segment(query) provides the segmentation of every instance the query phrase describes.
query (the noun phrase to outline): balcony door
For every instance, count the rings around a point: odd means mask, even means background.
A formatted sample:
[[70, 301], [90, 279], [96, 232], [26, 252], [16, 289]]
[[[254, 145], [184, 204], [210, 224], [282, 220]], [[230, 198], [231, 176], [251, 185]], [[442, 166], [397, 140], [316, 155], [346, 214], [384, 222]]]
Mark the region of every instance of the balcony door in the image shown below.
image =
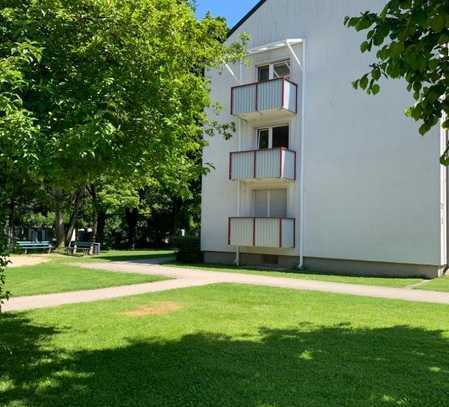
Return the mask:
[[263, 65], [257, 67], [257, 76], [258, 82], [265, 82], [270, 80], [279, 79], [283, 78], [288, 79], [290, 75], [290, 60], [285, 60], [269, 64]]
[[271, 190], [254, 190], [254, 216], [257, 217], [263, 218], [267, 217], [272, 218], [285, 218], [287, 215], [287, 189], [275, 189]]
[[289, 148], [289, 125], [285, 126], [280, 126], [268, 128], [259, 129], [257, 132], [258, 138], [258, 149], [284, 148]]

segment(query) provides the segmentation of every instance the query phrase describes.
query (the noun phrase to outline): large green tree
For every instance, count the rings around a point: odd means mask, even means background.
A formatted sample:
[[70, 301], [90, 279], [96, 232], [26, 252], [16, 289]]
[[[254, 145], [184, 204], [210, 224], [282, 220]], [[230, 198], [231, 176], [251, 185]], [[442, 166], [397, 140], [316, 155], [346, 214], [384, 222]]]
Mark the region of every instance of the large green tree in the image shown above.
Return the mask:
[[[443, 127], [449, 130], [449, 55], [448, 51], [449, 35], [449, 0], [390, 0], [380, 12], [367, 11], [358, 16], [346, 18], [345, 24], [359, 31], [367, 31], [366, 39], [361, 45], [361, 52], [371, 52], [375, 50], [376, 59], [371, 66], [371, 70], [353, 83], [356, 88], [360, 88], [371, 94], [377, 94], [380, 90], [380, 81], [382, 77], [395, 79], [402, 78], [406, 81], [416, 103], [407, 110], [407, 115], [421, 123], [420, 128], [421, 134], [425, 134], [432, 128], [437, 125], [444, 114]], [[441, 160], [444, 165], [449, 165], [449, 145]]]
[[[154, 178], [158, 183], [173, 184], [179, 189], [203, 171], [197, 161], [189, 158], [203, 147], [202, 134], [205, 126], [212, 132], [228, 134], [232, 126], [227, 124], [208, 123], [205, 110], [211, 106], [208, 83], [203, 73], [205, 69], [242, 56], [243, 45], [224, 46], [228, 28], [223, 20], [207, 17], [199, 22], [190, 3], [184, 0], [0, 0], [0, 59], [5, 58], [17, 44], [30, 39], [42, 52], [41, 58], [24, 68], [25, 87], [19, 92], [25, 109], [32, 115], [40, 131], [30, 141], [20, 136], [17, 142], [33, 148], [33, 153], [38, 159], [38, 170], [56, 214], [56, 233], [59, 246], [69, 236], [89, 188], [105, 175], [119, 179]], [[64, 222], [64, 211], [71, 207], [70, 222]]]
[[[5, 289], [5, 273], [8, 262], [8, 236], [7, 229], [8, 211], [11, 201], [10, 196], [19, 175], [25, 180], [29, 169], [23, 165], [26, 161], [31, 167], [36, 157], [31, 153], [30, 144], [37, 131], [35, 123], [30, 112], [25, 109], [21, 95], [26, 85], [26, 81], [22, 70], [39, 59], [39, 51], [31, 42], [25, 41], [17, 44], [6, 52], [0, 60], [0, 312], [3, 301], [8, 297], [8, 293]], [[0, 51], [3, 45], [0, 44]]]

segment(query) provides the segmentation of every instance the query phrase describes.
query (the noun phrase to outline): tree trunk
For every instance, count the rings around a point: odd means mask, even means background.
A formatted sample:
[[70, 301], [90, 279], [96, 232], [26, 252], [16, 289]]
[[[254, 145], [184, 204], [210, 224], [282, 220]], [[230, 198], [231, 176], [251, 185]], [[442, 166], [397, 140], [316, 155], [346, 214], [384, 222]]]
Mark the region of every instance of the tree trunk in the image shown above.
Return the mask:
[[65, 237], [64, 212], [64, 199], [65, 201], [64, 191], [61, 189], [57, 189], [51, 192], [51, 196], [55, 204], [55, 229], [56, 249], [64, 249]]
[[100, 207], [97, 213], [96, 232], [96, 241], [102, 244], [103, 246], [105, 237], [104, 235], [107, 216], [106, 212], [101, 208]]
[[15, 229], [16, 207], [14, 199], [12, 198], [9, 205], [8, 234], [8, 243], [10, 247], [14, 247], [16, 243]]
[[127, 208], [125, 211], [126, 219], [128, 227], [128, 240], [129, 246], [131, 249], [135, 249], [136, 245], [137, 224], [138, 216], [138, 209], [136, 208]]
[[92, 202], [93, 219], [92, 234], [92, 241], [95, 242], [97, 241], [98, 229], [98, 201], [96, 187], [93, 183], [88, 190], [91, 196]]
[[82, 200], [84, 195], [84, 191], [83, 189], [79, 189], [75, 194], [73, 202], [73, 209], [70, 218], [65, 236], [65, 243], [67, 247], [70, 244], [75, 227], [77, 221], [79, 217], [80, 210], [82, 205]]
[[92, 237], [92, 242], [98, 242], [104, 245], [104, 232], [106, 220], [107, 215], [106, 212], [102, 207], [100, 202], [98, 198], [97, 189], [95, 185], [91, 184], [88, 190], [90, 194], [92, 201], [93, 218]]
[[55, 212], [55, 229], [56, 245], [56, 249], [62, 249], [64, 248], [65, 238], [65, 232], [64, 217], [62, 207], [59, 203], [58, 205]]

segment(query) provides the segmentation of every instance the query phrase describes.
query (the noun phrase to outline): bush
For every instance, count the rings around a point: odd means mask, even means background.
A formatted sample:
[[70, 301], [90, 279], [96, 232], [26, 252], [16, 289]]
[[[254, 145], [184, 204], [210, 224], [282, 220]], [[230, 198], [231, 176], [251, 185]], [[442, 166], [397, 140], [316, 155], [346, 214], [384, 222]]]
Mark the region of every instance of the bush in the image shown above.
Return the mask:
[[200, 243], [200, 239], [197, 237], [191, 237], [187, 236], [187, 237], [178, 238], [176, 241], [177, 250], [176, 259], [177, 261], [185, 263], [199, 263], [203, 262], [203, 255], [201, 251]]

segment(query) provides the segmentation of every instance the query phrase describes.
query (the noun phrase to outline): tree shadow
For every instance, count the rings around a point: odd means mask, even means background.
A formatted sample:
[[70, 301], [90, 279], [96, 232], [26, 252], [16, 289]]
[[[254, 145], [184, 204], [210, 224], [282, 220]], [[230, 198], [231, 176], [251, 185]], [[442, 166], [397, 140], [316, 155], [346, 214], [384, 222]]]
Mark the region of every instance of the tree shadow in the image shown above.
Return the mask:
[[149, 260], [160, 259], [166, 259], [164, 258], [170, 259], [175, 257], [175, 253], [152, 253], [144, 252], [140, 253], [137, 250], [136, 253], [130, 254], [103, 255], [102, 254], [92, 257], [97, 260], [112, 261], [110, 262], [119, 261], [136, 261], [136, 262], [140, 261], [144, 262]]
[[449, 339], [442, 332], [399, 326], [377, 329], [352, 328], [349, 324], [326, 327], [303, 324], [294, 329], [280, 329], [260, 328], [259, 335], [235, 338], [206, 332], [200, 332], [174, 340], [155, 338], [144, 340], [129, 339], [127, 346], [108, 349], [70, 352], [46, 349], [45, 338], [57, 333], [53, 328], [35, 326], [29, 321], [19, 316], [2, 317], [0, 336], [3, 344], [12, 351], [9, 355], [2, 351], [0, 380], [8, 382], [10, 386], [0, 387], [0, 406], [88, 407], [208, 406], [282, 407], [311, 406], [447, 406], [449, 402]]

